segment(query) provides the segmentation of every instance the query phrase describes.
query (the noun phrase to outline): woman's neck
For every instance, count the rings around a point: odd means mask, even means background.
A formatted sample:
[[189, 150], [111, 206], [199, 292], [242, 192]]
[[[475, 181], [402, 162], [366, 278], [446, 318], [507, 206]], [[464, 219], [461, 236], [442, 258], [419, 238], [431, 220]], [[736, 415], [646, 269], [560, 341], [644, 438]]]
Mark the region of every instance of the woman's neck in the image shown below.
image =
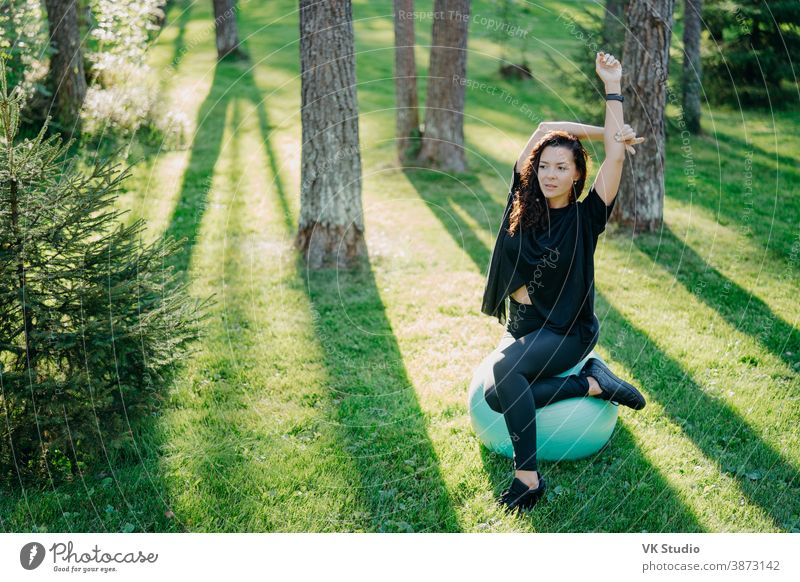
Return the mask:
[[551, 198], [547, 199], [547, 204], [550, 209], [558, 209], [563, 208], [568, 206], [570, 202], [569, 198], [569, 194], [565, 194], [556, 198]]

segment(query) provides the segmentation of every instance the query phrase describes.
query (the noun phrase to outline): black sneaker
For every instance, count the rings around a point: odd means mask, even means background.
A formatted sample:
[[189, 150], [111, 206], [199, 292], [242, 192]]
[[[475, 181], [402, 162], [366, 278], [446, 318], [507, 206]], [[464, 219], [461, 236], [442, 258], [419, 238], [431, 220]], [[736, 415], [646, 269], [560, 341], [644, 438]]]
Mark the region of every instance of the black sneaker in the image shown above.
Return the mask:
[[580, 373], [581, 376], [591, 376], [596, 379], [602, 391], [597, 397], [606, 400], [618, 403], [639, 410], [645, 407], [646, 403], [645, 399], [641, 393], [633, 386], [614, 375], [608, 367], [600, 360], [596, 358], [590, 358]]
[[509, 488], [505, 490], [497, 500], [503, 507], [507, 514], [513, 511], [522, 511], [530, 509], [541, 499], [547, 489], [547, 485], [544, 477], [540, 475], [539, 480], [539, 486], [535, 489], [530, 489], [527, 484], [515, 477], [512, 482]]

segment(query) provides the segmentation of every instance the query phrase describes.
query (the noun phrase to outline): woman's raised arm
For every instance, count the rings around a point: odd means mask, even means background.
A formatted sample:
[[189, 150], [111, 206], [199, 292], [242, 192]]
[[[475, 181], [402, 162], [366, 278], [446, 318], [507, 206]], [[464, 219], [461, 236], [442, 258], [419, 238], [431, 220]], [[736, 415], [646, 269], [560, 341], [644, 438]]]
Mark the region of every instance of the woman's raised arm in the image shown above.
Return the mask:
[[[603, 136], [605, 151], [605, 158], [599, 170], [593, 186], [606, 205], [610, 205], [616, 196], [621, 179], [623, 165], [625, 160], [625, 143], [621, 140], [624, 127], [622, 102], [615, 100], [606, 100], [605, 111], [605, 122]], [[606, 94], [611, 93], [621, 93], [621, 64], [612, 55], [599, 52], [596, 59], [596, 71], [599, 77], [604, 81]]]
[[553, 122], [541, 122], [529, 139], [518, 158], [517, 165], [517, 170], [521, 172], [523, 163], [527, 160], [536, 143], [550, 131], [557, 130], [562, 130], [571, 133], [580, 139], [593, 140], [598, 140], [603, 138], [604, 134], [604, 128], [597, 126], [568, 122], [553, 121]]
[[565, 131], [582, 140], [598, 140], [603, 139], [604, 131], [603, 127], [571, 122], [554, 121], [552, 122], [544, 122], [543, 124], [547, 129], [547, 131], [558, 130]]

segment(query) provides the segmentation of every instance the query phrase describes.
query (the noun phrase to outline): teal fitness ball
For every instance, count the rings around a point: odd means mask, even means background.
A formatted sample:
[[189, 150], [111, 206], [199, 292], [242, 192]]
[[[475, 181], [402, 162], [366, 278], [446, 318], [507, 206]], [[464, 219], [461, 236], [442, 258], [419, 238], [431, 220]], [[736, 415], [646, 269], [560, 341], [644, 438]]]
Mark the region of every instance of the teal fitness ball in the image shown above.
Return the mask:
[[[584, 458], [598, 452], [609, 440], [615, 426], [618, 414], [618, 406], [595, 397], [568, 398], [548, 405], [536, 411], [537, 459], [547, 461], [572, 460]], [[472, 426], [482, 443], [490, 450], [509, 458], [513, 458], [513, 448], [503, 415], [490, 408], [484, 397], [485, 378], [491, 378], [492, 373], [489, 355], [475, 371], [468, 393], [468, 402]], [[593, 352], [574, 367], [555, 376], [562, 377], [578, 374], [590, 357], [600, 358]]]

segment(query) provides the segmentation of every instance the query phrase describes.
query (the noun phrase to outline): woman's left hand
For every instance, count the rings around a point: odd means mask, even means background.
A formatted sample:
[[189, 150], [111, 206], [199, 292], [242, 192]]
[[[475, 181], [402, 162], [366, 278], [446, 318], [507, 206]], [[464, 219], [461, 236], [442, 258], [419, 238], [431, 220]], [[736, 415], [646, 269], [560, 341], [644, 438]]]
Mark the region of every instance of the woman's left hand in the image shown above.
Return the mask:
[[622, 74], [622, 67], [620, 62], [611, 54], [602, 52], [598, 52], [596, 58], [596, 73], [604, 83], [615, 82], [620, 82]]
[[632, 146], [642, 143], [647, 138], [643, 137], [637, 137], [634, 129], [629, 124], [624, 124], [622, 130], [618, 132], [614, 135], [614, 140], [618, 142], [622, 142], [625, 146], [628, 152], [633, 155], [635, 154], [635, 150]]

